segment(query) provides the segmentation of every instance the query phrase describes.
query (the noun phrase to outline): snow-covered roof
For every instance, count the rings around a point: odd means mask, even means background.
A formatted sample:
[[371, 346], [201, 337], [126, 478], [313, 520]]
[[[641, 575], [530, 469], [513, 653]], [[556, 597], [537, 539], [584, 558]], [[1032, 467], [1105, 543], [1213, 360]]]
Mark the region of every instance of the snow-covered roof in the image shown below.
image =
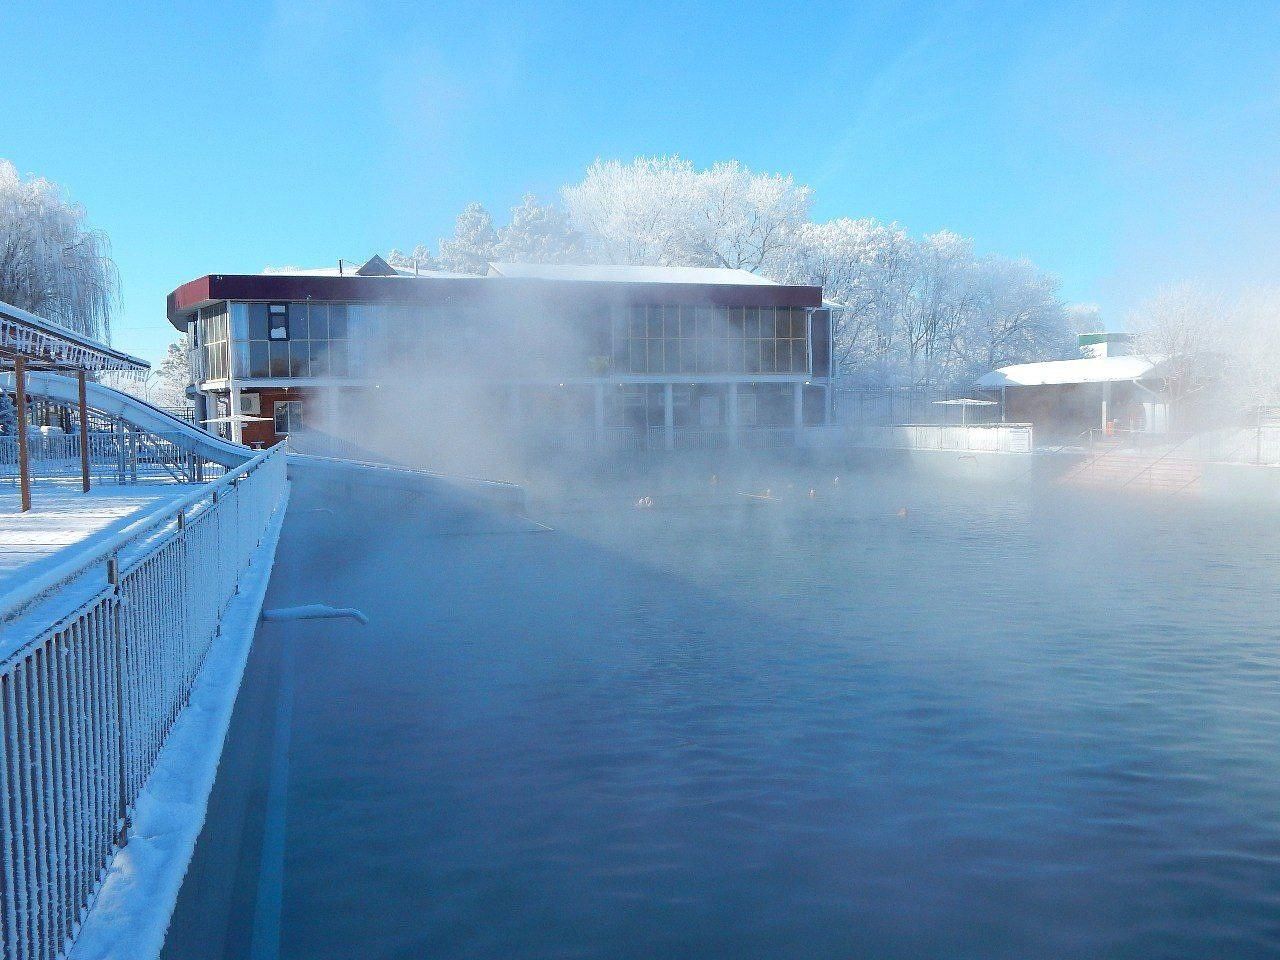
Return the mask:
[[[370, 277], [357, 273], [358, 264], [346, 264], [340, 273], [338, 266], [318, 268], [304, 268], [288, 266], [282, 267], [267, 267], [262, 271], [262, 275], [310, 277]], [[394, 277], [445, 278], [455, 278], [474, 277], [474, 275], [439, 270], [419, 269], [416, 273], [412, 268], [392, 267]]]
[[1148, 359], [1138, 356], [1109, 356], [1011, 365], [994, 370], [975, 381], [978, 388], [997, 389], [1002, 387], [1056, 385], [1129, 381], [1140, 379], [1150, 373], [1156, 365]]
[[97, 371], [143, 371], [151, 369], [149, 363], [55, 322], [21, 309], [8, 303], [0, 302], [0, 351], [7, 356], [18, 352], [38, 363], [50, 363], [67, 368]]
[[495, 262], [490, 264], [490, 276], [575, 281], [748, 285], [778, 285], [773, 281], [741, 269], [608, 264], [583, 265], [563, 264], [535, 264]]

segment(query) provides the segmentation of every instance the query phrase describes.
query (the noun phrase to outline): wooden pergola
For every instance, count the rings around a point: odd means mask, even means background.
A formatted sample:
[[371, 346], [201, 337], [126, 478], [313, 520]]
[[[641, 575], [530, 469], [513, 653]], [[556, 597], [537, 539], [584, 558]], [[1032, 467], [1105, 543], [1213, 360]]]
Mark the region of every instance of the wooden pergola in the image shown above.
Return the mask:
[[88, 416], [86, 397], [87, 374], [107, 372], [146, 372], [151, 368], [147, 362], [62, 326], [0, 301], [0, 370], [12, 369], [14, 376], [14, 384], [21, 510], [25, 512], [31, 509], [30, 471], [26, 401], [26, 372], [36, 370], [74, 374], [78, 381], [78, 409], [82, 489], [88, 493], [91, 485], [89, 465]]

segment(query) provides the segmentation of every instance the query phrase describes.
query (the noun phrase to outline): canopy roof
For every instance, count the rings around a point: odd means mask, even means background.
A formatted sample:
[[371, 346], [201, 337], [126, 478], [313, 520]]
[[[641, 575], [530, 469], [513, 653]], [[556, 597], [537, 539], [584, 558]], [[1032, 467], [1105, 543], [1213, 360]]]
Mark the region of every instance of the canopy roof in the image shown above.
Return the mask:
[[982, 389], [999, 389], [1005, 387], [1059, 385], [1117, 382], [1139, 380], [1151, 373], [1156, 366], [1151, 360], [1137, 356], [1110, 356], [1012, 365], [996, 369], [976, 381], [976, 386]]
[[9, 364], [18, 355], [23, 356], [31, 369], [103, 371], [147, 371], [151, 367], [146, 361], [117, 350], [99, 341], [6, 303], [0, 301], [0, 364]]

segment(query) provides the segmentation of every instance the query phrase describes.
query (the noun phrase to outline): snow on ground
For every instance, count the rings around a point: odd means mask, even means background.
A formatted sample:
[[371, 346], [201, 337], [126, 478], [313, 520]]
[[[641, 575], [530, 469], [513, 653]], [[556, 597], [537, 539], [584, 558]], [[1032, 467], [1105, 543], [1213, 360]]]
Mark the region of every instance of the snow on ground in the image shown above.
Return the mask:
[[95, 487], [87, 494], [81, 492], [78, 485], [36, 481], [32, 489], [32, 510], [24, 515], [19, 510], [19, 497], [16, 487], [4, 488], [0, 493], [0, 595], [6, 593], [27, 578], [59, 562], [61, 551], [72, 546], [87, 546], [91, 540], [111, 534], [133, 521], [145, 510], [167, 499], [175, 499], [189, 493], [193, 487], [176, 484], [103, 485]]

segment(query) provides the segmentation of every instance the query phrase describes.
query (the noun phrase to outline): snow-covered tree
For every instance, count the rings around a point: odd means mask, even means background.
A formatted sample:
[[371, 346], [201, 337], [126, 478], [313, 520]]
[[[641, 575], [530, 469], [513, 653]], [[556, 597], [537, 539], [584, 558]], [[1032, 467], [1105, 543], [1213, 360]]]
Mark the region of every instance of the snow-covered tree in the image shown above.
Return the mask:
[[439, 261], [444, 270], [482, 275], [487, 272], [489, 262], [494, 260], [498, 238], [491, 215], [481, 203], [472, 203], [467, 205], [457, 219], [453, 237], [441, 240], [439, 244]]
[[131, 372], [108, 372], [100, 375], [100, 381], [113, 389], [135, 396], [151, 404], [166, 408], [186, 408], [190, 403], [186, 390], [190, 382], [190, 369], [185, 340], [180, 338], [168, 345], [162, 361], [144, 376]]
[[191, 378], [185, 340], [179, 339], [168, 345], [165, 356], [155, 371], [151, 390], [152, 398], [151, 402], [162, 407], [183, 407], [189, 403], [186, 393]]
[[84, 208], [67, 200], [58, 185], [39, 177], [22, 178], [12, 163], [0, 158], [0, 299], [92, 337], [109, 340], [111, 315], [118, 302], [118, 277], [105, 233], [88, 228]]
[[784, 174], [757, 174], [735, 161], [721, 162], [702, 172], [680, 157], [649, 157], [627, 162], [596, 160], [580, 183], [564, 188], [563, 195], [572, 223], [584, 233], [589, 251], [605, 262], [730, 267], [765, 273], [780, 268], [786, 258], [793, 235], [806, 220], [811, 191]]
[[582, 234], [574, 228], [563, 211], [552, 205], [541, 205], [532, 194], [526, 194], [519, 205], [512, 208], [510, 223], [498, 229], [495, 247], [495, 259], [510, 262], [537, 263], [582, 263], [585, 255]]

